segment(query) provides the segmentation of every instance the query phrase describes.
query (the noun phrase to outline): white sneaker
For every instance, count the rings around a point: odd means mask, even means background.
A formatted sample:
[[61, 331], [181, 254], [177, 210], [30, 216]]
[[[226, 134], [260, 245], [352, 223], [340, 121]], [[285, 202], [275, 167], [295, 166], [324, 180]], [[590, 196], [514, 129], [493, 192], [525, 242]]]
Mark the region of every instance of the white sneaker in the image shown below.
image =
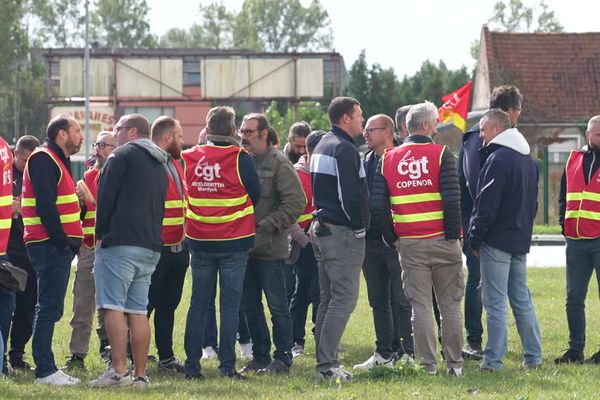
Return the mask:
[[71, 376], [66, 374], [60, 370], [55, 371], [57, 372], [43, 378], [36, 378], [34, 382], [36, 384], [43, 384], [57, 386], [71, 386], [80, 383], [80, 380]]
[[461, 367], [457, 367], [459, 368], [448, 368], [447, 371], [447, 375], [450, 376], [460, 377], [463, 376], [463, 368]]
[[201, 359], [206, 360], [213, 360], [218, 358], [218, 355], [214, 348], [212, 346], [208, 346], [203, 348], [203, 353]]
[[339, 367], [332, 367], [324, 371], [317, 371], [317, 380], [319, 381], [327, 379], [339, 380], [344, 381], [351, 381], [353, 376], [351, 372], [345, 370], [341, 364]]
[[253, 346], [251, 342], [250, 343], [240, 344], [239, 345], [240, 358], [243, 360], [250, 360], [253, 358], [253, 354], [252, 350]]
[[370, 370], [376, 366], [381, 365], [388, 368], [393, 368], [393, 356], [388, 359], [383, 358], [379, 353], [375, 352], [371, 357], [361, 364], [354, 365], [353, 369], [358, 370]]
[[293, 358], [300, 357], [298, 356], [303, 356], [305, 353], [304, 346], [296, 343], [292, 348], [292, 354]]
[[111, 367], [107, 370], [98, 378], [89, 382], [90, 387], [118, 387], [131, 386], [133, 383], [131, 372], [127, 371], [123, 374], [116, 373], [114, 369]]

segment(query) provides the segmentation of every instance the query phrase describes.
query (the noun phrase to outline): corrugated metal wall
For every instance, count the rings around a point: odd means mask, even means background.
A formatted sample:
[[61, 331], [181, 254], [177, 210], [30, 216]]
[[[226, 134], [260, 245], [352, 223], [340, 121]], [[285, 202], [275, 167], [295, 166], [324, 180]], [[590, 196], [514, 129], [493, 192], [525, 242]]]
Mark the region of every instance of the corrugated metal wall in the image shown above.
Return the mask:
[[129, 59], [119, 60], [117, 67], [117, 92], [120, 97], [177, 97], [181, 96], [182, 90], [182, 59], [162, 59], [152, 58], [142, 59], [133, 58]]

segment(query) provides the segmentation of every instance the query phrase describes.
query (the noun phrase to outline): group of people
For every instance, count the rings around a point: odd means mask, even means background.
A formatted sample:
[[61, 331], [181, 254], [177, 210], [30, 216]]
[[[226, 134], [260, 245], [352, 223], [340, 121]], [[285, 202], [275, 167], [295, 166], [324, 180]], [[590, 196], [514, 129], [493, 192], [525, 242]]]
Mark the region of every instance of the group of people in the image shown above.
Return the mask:
[[[48, 125], [43, 146], [32, 135], [19, 138], [13, 155], [6, 141], [0, 140], [0, 159], [4, 173], [0, 196], [0, 260], [28, 271], [26, 290], [17, 294], [0, 288], [1, 357], [10, 335], [10, 349], [3, 370], [31, 367], [23, 358], [26, 343], [31, 336], [36, 383], [60, 386], [76, 385], [80, 381], [66, 372], [85, 366], [96, 309], [100, 356], [108, 363], [107, 371], [88, 384], [95, 387], [148, 386], [147, 365], [150, 340], [149, 317], [153, 314], [158, 369], [183, 373], [188, 380], [204, 379], [202, 360], [217, 357], [221, 376], [243, 381], [250, 374], [288, 374], [294, 358], [304, 355], [307, 312], [312, 305], [317, 379], [351, 380], [352, 376], [338, 358], [341, 339], [358, 299], [361, 269], [365, 278], [376, 334], [374, 353], [354, 370], [393, 366], [400, 359], [419, 362], [430, 375], [438, 374], [436, 347], [439, 340], [448, 376], [462, 376], [464, 358], [481, 360], [481, 371], [500, 371], [507, 348], [508, 297], [523, 346], [523, 368], [537, 368], [542, 364], [541, 335], [526, 279], [526, 262], [537, 205], [538, 170], [525, 137], [515, 128], [523, 106], [521, 94], [515, 86], [499, 86], [492, 91], [489, 109], [464, 136], [458, 161], [446, 146], [436, 144], [437, 108], [429, 102], [399, 107], [394, 120], [383, 113], [370, 117], [365, 125], [359, 101], [349, 97], [335, 97], [327, 108], [332, 131], [314, 131], [304, 122], [293, 124], [282, 152], [277, 134], [263, 114], [246, 114], [238, 130], [234, 108], [220, 105], [209, 110], [199, 144], [183, 151], [182, 128], [176, 119], [162, 115], [151, 124], [140, 114], [123, 115], [111, 131], [100, 132], [93, 146], [96, 152], [81, 181], [73, 182], [69, 157], [79, 151], [83, 140], [79, 123], [69, 116], [56, 116]], [[596, 251], [600, 233], [599, 201], [600, 118], [591, 118], [586, 133], [588, 147], [570, 154], [561, 185], [560, 222], [567, 240], [567, 313], [570, 333], [569, 350], [554, 362], [584, 362], [585, 326], [584, 301], [591, 274], [600, 264]], [[54, 326], [61, 319], [73, 259], [77, 254], [68, 360], [66, 368], [58, 369], [52, 350]], [[174, 312], [180, 304], [187, 268], [191, 265], [192, 287], [184, 334], [185, 363], [177, 359], [173, 348]], [[353, 141], [363, 135], [369, 151], [362, 158]], [[236, 369], [236, 339], [247, 364]], [[487, 312], [487, 344], [483, 347], [482, 309]], [[264, 313], [263, 294], [271, 315], [272, 335]], [[461, 302], [464, 295], [466, 337], [464, 341]], [[468, 276], [465, 283], [461, 251], [466, 256]], [[216, 323], [215, 296], [219, 295], [219, 330]], [[600, 363], [598, 352], [587, 361]]]

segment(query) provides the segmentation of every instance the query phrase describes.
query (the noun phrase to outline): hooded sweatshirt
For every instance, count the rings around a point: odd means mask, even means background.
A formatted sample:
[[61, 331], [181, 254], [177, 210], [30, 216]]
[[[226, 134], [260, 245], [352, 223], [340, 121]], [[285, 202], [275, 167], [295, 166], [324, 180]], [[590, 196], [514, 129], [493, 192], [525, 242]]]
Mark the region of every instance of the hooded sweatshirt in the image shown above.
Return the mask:
[[478, 250], [483, 241], [493, 247], [512, 254], [524, 254], [529, 253], [533, 223], [537, 210], [538, 179], [539, 175], [537, 166], [530, 154], [530, 146], [520, 132], [515, 128], [510, 128], [499, 134], [486, 146], [480, 149], [481, 159], [483, 164], [479, 177], [477, 194], [469, 227], [469, 237], [472, 249]]
[[97, 240], [102, 240], [102, 248], [121, 245], [137, 246], [160, 252], [163, 246], [161, 235], [165, 199], [168, 185], [167, 170], [167, 153], [147, 138], [137, 139], [117, 148], [107, 159], [99, 182], [96, 215], [96, 232]]

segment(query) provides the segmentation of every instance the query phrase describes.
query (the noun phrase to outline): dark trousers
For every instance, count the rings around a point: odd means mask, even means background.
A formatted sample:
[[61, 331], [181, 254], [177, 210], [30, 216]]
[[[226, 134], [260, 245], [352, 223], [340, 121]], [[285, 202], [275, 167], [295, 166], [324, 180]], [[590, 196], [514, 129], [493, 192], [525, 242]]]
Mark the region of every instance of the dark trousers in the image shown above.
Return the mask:
[[271, 315], [271, 319], [273, 327], [273, 341], [275, 345], [274, 358], [283, 362], [290, 367], [292, 363], [291, 349], [292, 345], [292, 323], [287, 301], [284, 279], [284, 265], [283, 260], [261, 260], [249, 257], [245, 278], [242, 299], [241, 308], [245, 315], [253, 345], [253, 358], [259, 363], [266, 365], [271, 362], [270, 350], [271, 346], [271, 340], [262, 302], [262, 293], [264, 292]]
[[[470, 243], [465, 235], [462, 251], [466, 257], [467, 271], [468, 273], [465, 288], [464, 309], [465, 325], [468, 343], [476, 343], [481, 344], [483, 332], [482, 317], [482, 312], [483, 308], [481, 294], [481, 276], [479, 258], [472, 253]], [[470, 216], [463, 216], [462, 221], [463, 231], [466, 232], [468, 231], [469, 220]]]
[[398, 324], [398, 336], [400, 340], [402, 353], [413, 354], [413, 346], [411, 318], [412, 309], [404, 294], [402, 287], [401, 269], [398, 252], [395, 248], [388, 247], [380, 240], [366, 239], [365, 256], [362, 267], [367, 286], [369, 302], [372, 309], [376, 336], [376, 352], [386, 359], [392, 356], [395, 333], [394, 318], [392, 314], [396, 313]]
[[295, 286], [295, 290], [292, 296], [290, 304], [290, 311], [292, 319], [293, 329], [293, 342], [303, 346], [305, 342], [305, 328], [308, 310], [308, 308], [312, 303], [312, 321], [315, 325], [319, 301], [319, 289], [318, 268], [312, 245], [310, 242], [306, 247], [301, 250], [297, 263], [295, 265], [295, 275], [296, 279]]
[[26, 289], [22, 292], [16, 293], [16, 300], [14, 313], [12, 319], [12, 325], [10, 333], [10, 341], [9, 360], [22, 359], [25, 351], [25, 346], [31, 338], [33, 331], [33, 323], [35, 315], [35, 308], [37, 300], [37, 277], [29, 258], [25, 255], [15, 255], [9, 254], [9, 258], [12, 264], [27, 271], [28, 275]]
[[583, 351], [585, 347], [586, 332], [585, 301], [587, 294], [589, 284], [592, 274], [595, 270], [597, 279], [600, 287], [600, 238], [588, 240], [574, 240], [566, 238], [566, 292], [567, 296], [566, 303], [566, 311], [569, 330], [569, 349], [577, 351]]
[[74, 254], [70, 249], [62, 250], [57, 249], [54, 245], [46, 242], [28, 246], [27, 251], [37, 275], [38, 295], [32, 340], [32, 351], [36, 369], [35, 374], [36, 378], [43, 378], [57, 372], [52, 346], [55, 323], [61, 319], [64, 311], [64, 300], [66, 293]]
[[5, 349], [14, 308], [15, 300], [15, 292], [8, 292], [0, 291], [0, 376], [9, 371], [3, 367], [6, 362], [4, 358]]
[[294, 265], [290, 264], [284, 263], [284, 278], [286, 293], [286, 297], [288, 304], [288, 308], [291, 303], [292, 297], [295, 291], [296, 283], [296, 275]]
[[[202, 347], [204, 348], [210, 346], [214, 349], [218, 349], [218, 331], [216, 319], [216, 309], [215, 305], [216, 291], [216, 280], [210, 302], [206, 319], [205, 326], [203, 343]], [[244, 313], [240, 309], [239, 314], [239, 320], [237, 338], [239, 344], [247, 344], [251, 341]]]
[[166, 360], [174, 356], [173, 351], [173, 332], [175, 311], [180, 303], [186, 273], [189, 262], [189, 251], [185, 248], [177, 253], [173, 253], [170, 247], [164, 247], [161, 253], [161, 256], [155, 270], [152, 275], [149, 291], [148, 314], [149, 318], [154, 310], [155, 342], [160, 360]]

